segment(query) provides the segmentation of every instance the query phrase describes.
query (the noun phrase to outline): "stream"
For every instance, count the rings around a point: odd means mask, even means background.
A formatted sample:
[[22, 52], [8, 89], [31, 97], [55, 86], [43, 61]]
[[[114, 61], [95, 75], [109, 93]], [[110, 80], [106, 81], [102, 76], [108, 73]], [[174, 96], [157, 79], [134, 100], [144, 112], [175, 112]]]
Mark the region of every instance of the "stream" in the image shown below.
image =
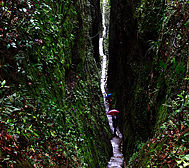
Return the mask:
[[[106, 36], [105, 16], [105, 6], [106, 0], [103, 0], [102, 16], [103, 28], [103, 33], [101, 38], [99, 38], [99, 53], [102, 58], [102, 62], [101, 66], [102, 66], [101, 72], [102, 70], [101, 79], [101, 90], [103, 95], [105, 110], [106, 110], [106, 114], [108, 113], [109, 109], [108, 103], [106, 101], [106, 90], [107, 72], [107, 58], [103, 51], [103, 40]], [[121, 146], [122, 135], [119, 130], [119, 128], [117, 128], [117, 137], [113, 137], [111, 141], [112, 146], [113, 150], [113, 155], [110, 159], [106, 168], [121, 168], [123, 167], [124, 159], [123, 155], [121, 151], [122, 151], [122, 144]], [[113, 128], [112, 117], [111, 115], [107, 115], [107, 116], [111, 130], [113, 135]]]

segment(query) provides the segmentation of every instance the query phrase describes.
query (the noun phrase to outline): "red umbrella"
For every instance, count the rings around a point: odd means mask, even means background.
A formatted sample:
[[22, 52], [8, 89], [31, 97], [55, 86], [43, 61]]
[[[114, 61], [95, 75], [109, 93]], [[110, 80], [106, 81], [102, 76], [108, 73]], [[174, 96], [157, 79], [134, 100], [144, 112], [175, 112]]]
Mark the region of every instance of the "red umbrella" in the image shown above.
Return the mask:
[[115, 109], [113, 109], [109, 111], [108, 114], [110, 115], [114, 115], [119, 113], [119, 111]]

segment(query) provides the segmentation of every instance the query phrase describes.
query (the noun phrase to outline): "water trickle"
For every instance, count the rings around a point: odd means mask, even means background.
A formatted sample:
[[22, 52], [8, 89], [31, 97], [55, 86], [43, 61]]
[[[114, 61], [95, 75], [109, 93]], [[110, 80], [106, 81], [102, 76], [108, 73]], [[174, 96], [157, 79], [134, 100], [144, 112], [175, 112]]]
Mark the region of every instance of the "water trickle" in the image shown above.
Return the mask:
[[[103, 51], [103, 38], [106, 37], [106, 33], [105, 18], [105, 6], [106, 0], [103, 0], [103, 11], [102, 15], [103, 27], [103, 34], [102, 38], [99, 39], [99, 51], [100, 55], [102, 58], [102, 62], [101, 66], [102, 66], [101, 72], [102, 70], [101, 79], [101, 89], [103, 96], [106, 113], [107, 114], [109, 110], [109, 107], [107, 102], [106, 101], [106, 94], [105, 87], [106, 89], [107, 71], [107, 58]], [[113, 155], [108, 163], [107, 168], [119, 168], [123, 167], [123, 164], [124, 160], [123, 155], [121, 151], [122, 149], [121, 145], [122, 135], [119, 130], [119, 128], [117, 128], [117, 137], [113, 137], [113, 138], [111, 141], [112, 146], [113, 150]], [[113, 133], [113, 128], [112, 117], [111, 115], [107, 115], [107, 116], [112, 133]]]

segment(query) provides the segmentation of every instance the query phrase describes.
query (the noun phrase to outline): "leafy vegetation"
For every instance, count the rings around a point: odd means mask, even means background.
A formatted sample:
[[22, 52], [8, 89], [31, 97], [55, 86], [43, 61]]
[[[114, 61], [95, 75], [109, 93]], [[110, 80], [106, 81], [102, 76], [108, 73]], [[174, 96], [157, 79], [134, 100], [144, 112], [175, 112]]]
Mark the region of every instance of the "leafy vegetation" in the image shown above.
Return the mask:
[[189, 142], [189, 137], [188, 129], [189, 125], [188, 104], [189, 103], [188, 99], [188, 95], [184, 92], [180, 95], [177, 96], [179, 97], [175, 100], [171, 102], [173, 103], [169, 105], [166, 104], [165, 106], [169, 106], [171, 115], [169, 115], [166, 119], [166, 121], [161, 124], [154, 134], [154, 137], [147, 141], [140, 150], [137, 154], [136, 161], [132, 164], [129, 166], [138, 167], [151, 167], [149, 166], [158, 167], [165, 167], [169, 165], [169, 167], [187, 167], [189, 163], [188, 162], [188, 156], [189, 148], [188, 150]]
[[110, 132], [104, 110], [102, 97], [100, 92], [98, 72], [90, 47], [91, 43], [85, 36], [89, 30], [89, 19], [84, 19], [85, 15], [89, 7], [85, 1], [54, 1], [14, 0], [12, 1], [0, 1], [0, 50], [1, 54], [0, 67], [0, 78], [1, 82], [0, 95], [0, 167], [7, 167], [105, 167], [111, 154]]

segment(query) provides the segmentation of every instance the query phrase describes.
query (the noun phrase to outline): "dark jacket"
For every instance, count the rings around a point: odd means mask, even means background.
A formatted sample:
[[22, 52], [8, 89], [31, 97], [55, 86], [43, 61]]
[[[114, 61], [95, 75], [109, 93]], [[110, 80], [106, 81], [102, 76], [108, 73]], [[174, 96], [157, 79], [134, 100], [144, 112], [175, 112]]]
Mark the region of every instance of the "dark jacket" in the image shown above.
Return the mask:
[[113, 123], [113, 127], [117, 127], [118, 121], [118, 117], [113, 115], [112, 118]]

